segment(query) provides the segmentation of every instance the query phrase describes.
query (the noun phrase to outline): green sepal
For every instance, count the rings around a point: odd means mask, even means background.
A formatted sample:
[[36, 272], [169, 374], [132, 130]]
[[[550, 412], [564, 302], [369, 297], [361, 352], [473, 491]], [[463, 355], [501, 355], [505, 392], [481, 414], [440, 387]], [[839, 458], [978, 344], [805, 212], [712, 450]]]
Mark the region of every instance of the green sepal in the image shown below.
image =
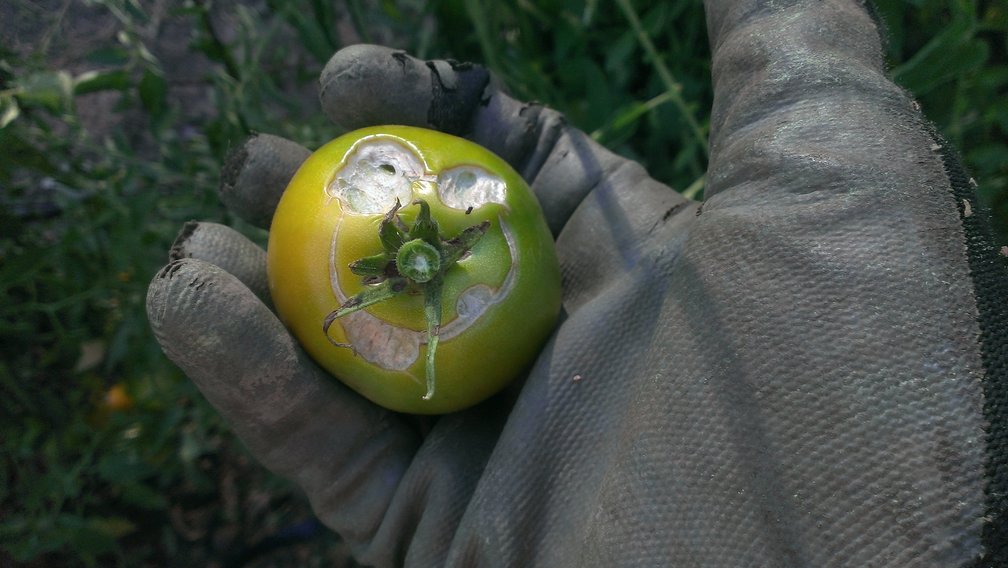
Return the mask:
[[350, 263], [349, 268], [353, 274], [364, 277], [382, 277], [389, 276], [389, 264], [395, 257], [391, 256], [387, 253], [381, 253], [376, 255], [365, 257]]
[[442, 272], [442, 260], [440, 250], [422, 239], [413, 239], [404, 244], [399, 250], [395, 259], [395, 265], [398, 273], [416, 284], [423, 284], [430, 281]]
[[430, 208], [426, 201], [422, 200], [417, 200], [412, 203], [420, 206], [420, 211], [415, 218], [413, 226], [409, 232], [409, 239], [422, 239], [436, 248], [440, 248], [440, 238], [438, 222], [431, 217]]
[[394, 257], [397, 251], [406, 240], [406, 230], [404, 226], [401, 228], [402, 222], [397, 215], [398, 210], [402, 207], [398, 197], [393, 207], [387, 212], [379, 226], [379, 238], [386, 252]]
[[401, 277], [396, 277], [385, 280], [377, 284], [365, 287], [361, 292], [348, 299], [337, 309], [328, 314], [323, 322], [323, 331], [328, 338], [328, 330], [335, 320], [391, 298], [407, 289], [408, 283], [406, 279]]
[[485, 220], [481, 223], [467, 228], [453, 238], [443, 242], [442, 255], [442, 266], [449, 267], [460, 259], [485, 235], [491, 223]]

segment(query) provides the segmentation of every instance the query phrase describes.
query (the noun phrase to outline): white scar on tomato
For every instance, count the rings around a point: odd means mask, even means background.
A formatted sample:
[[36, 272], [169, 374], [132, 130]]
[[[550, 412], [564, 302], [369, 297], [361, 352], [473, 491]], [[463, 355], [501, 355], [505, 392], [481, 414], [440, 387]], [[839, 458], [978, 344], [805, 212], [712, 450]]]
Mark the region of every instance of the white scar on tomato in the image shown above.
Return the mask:
[[[506, 185], [502, 179], [476, 166], [463, 165], [446, 170], [437, 175], [430, 174], [427, 165], [413, 146], [405, 141], [382, 136], [363, 138], [347, 152], [343, 160], [344, 166], [337, 171], [326, 187], [326, 195], [339, 201], [352, 214], [379, 215], [391, 210], [397, 201], [404, 204], [412, 202], [414, 188], [420, 184], [437, 186], [437, 194], [443, 205], [466, 212], [492, 202], [506, 206]], [[356, 353], [371, 363], [390, 370], [405, 371], [415, 364], [420, 355], [420, 345], [427, 343], [427, 332], [398, 327], [376, 317], [364, 309], [344, 316], [338, 322]], [[495, 289], [485, 284], [474, 285], [464, 290], [456, 301], [456, 318], [440, 327], [439, 342], [447, 341], [465, 331], [491, 307], [508, 296], [514, 285], [518, 260], [517, 246], [511, 228], [498, 216], [498, 223], [507, 243], [512, 262], [502, 284]], [[340, 219], [334, 231], [330, 248], [329, 266], [331, 287], [337, 301], [341, 306], [348, 298], [341, 286], [335, 260], [338, 237], [342, 224]]]
[[411, 202], [413, 193], [412, 185], [420, 181], [433, 181], [433, 177], [424, 175], [427, 167], [415, 152], [393, 140], [364, 138], [351, 148], [344, 158], [344, 166], [338, 170], [326, 187], [326, 195], [339, 200], [344, 207], [357, 214], [383, 214], [391, 209], [397, 201], [404, 204]]
[[[427, 343], [426, 331], [418, 331], [393, 325], [371, 314], [365, 309], [344, 316], [336, 322], [342, 327], [347, 342], [352, 345], [355, 352], [369, 362], [389, 370], [405, 371], [415, 364], [420, 356], [420, 345]], [[501, 285], [495, 289], [485, 284], [474, 285], [464, 290], [456, 300], [456, 318], [440, 327], [439, 340], [442, 344], [461, 334], [475, 322], [492, 306], [502, 301], [510, 294], [516, 279], [518, 259], [517, 248], [512, 229], [498, 216], [498, 222], [506, 241], [512, 261], [511, 265]], [[342, 305], [350, 298], [342, 289], [336, 263], [336, 247], [342, 225], [341, 220], [334, 231], [330, 248], [329, 267], [331, 287], [338, 304]], [[417, 382], [421, 382], [419, 378], [413, 377]], [[465, 259], [458, 262], [466, 263]]]
[[506, 207], [506, 185], [503, 180], [478, 167], [470, 166], [460, 166], [440, 172], [437, 177], [437, 183], [438, 195], [442, 203], [454, 209], [465, 211], [470, 209], [477, 209], [488, 203], [496, 203]]

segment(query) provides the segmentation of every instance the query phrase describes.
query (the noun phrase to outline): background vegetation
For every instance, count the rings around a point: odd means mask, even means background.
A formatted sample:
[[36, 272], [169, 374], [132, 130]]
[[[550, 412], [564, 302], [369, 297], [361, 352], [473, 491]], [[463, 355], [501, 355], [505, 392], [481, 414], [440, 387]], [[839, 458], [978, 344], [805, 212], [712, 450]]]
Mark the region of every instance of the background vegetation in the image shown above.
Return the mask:
[[[314, 80], [331, 53], [343, 45], [364, 40], [404, 48], [422, 57], [449, 57], [486, 62], [519, 97], [540, 100], [565, 112], [571, 121], [617, 151], [645, 162], [655, 176], [694, 196], [702, 196], [710, 89], [706, 30], [699, 2], [564, 0], [508, 2], [453, 0], [246, 1], [241, 4], [159, 0], [13, 1], [0, 8], [0, 151], [0, 565], [53, 566], [196, 566], [349, 565], [339, 540], [317, 526], [298, 491], [257, 466], [187, 379], [164, 358], [148, 330], [144, 307], [145, 289], [182, 223], [190, 218], [222, 220], [261, 240], [262, 234], [225, 212], [215, 196], [221, 158], [250, 131], [278, 133], [313, 147], [337, 134], [316, 112]], [[877, 0], [887, 25], [894, 78], [917, 94], [925, 112], [963, 155], [985, 201], [995, 211], [1001, 244], [1008, 242], [1008, 6], [1001, 0]]]

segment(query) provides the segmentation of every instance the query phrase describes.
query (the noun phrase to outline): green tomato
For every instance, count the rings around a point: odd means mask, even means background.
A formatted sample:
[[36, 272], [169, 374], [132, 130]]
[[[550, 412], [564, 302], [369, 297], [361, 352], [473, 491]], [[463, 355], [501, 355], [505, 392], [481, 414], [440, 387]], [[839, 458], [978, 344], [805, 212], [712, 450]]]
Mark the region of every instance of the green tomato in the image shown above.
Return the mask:
[[424, 414], [446, 413], [470, 406], [497, 392], [529, 366], [552, 331], [560, 309], [560, 274], [553, 241], [537, 200], [525, 182], [505, 161], [478, 145], [444, 133], [404, 126], [383, 126], [354, 131], [329, 142], [309, 157], [291, 180], [278, 205], [270, 231], [267, 260], [270, 290], [278, 315], [310, 355], [325, 369], [371, 401], [396, 411]]

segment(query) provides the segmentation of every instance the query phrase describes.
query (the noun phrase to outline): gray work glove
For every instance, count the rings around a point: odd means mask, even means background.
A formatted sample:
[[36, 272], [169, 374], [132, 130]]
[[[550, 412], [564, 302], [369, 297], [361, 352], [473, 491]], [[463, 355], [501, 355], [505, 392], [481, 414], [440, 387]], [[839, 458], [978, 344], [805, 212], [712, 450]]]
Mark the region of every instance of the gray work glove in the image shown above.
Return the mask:
[[[715, 90], [706, 201], [693, 203], [648, 177], [642, 167], [604, 150], [549, 109], [516, 101], [497, 90], [481, 67], [419, 60], [385, 48], [355, 45], [336, 54], [323, 72], [321, 98], [326, 113], [344, 129], [391, 122], [461, 133], [504, 157], [530, 182], [556, 235], [563, 276], [565, 317], [519, 391], [439, 419], [422, 435], [408, 418], [377, 408], [319, 370], [268, 308], [263, 252], [233, 231], [216, 224], [190, 225], [175, 244], [172, 262], [152, 280], [148, 301], [151, 324], [166, 353], [191, 377], [265, 466], [303, 486], [321, 520], [348, 540], [360, 562], [381, 566], [958, 566], [1004, 561], [1005, 508], [1008, 491], [1008, 295], [1003, 264], [983, 236], [984, 222], [968, 179], [912, 102], [885, 74], [879, 28], [859, 2], [844, 0], [777, 2], [707, 1]], [[265, 227], [284, 184], [309, 150], [263, 134], [250, 140], [224, 173], [223, 197], [234, 210]]]

